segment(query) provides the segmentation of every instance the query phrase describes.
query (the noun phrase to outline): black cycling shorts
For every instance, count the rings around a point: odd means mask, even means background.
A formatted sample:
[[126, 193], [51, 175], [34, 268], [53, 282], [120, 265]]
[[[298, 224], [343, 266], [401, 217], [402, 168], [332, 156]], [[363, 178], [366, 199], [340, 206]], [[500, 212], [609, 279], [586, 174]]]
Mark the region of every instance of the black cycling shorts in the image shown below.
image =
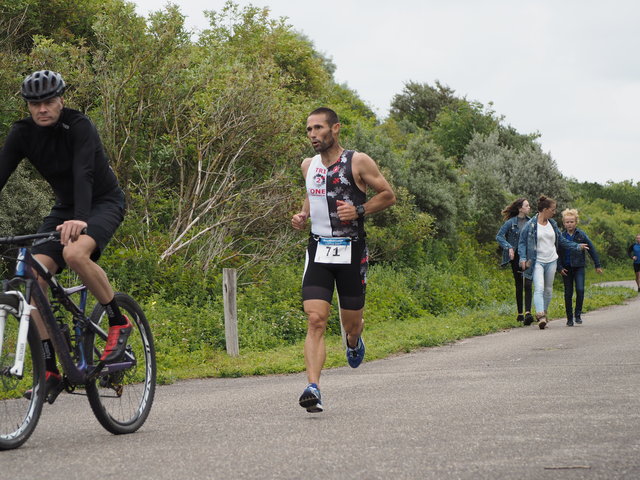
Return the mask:
[[368, 251], [364, 240], [356, 240], [352, 242], [352, 260], [350, 264], [339, 265], [318, 263], [314, 262], [318, 242], [311, 236], [307, 249], [302, 289], [303, 300], [323, 300], [331, 304], [335, 284], [338, 293], [340, 308], [348, 310], [359, 310], [364, 307], [366, 286], [366, 275], [368, 267]]
[[633, 264], [634, 270], [634, 272], [639, 272], [640, 270], [640, 263], [635, 263]]
[[[117, 197], [100, 199], [93, 204], [87, 224], [87, 234], [96, 241], [97, 246], [90, 258], [96, 263], [117, 229], [124, 219], [125, 207], [124, 195], [120, 192]], [[55, 231], [57, 226], [68, 220], [74, 219], [74, 208], [56, 204], [38, 229], [38, 233], [43, 232]], [[46, 255], [53, 259], [61, 271], [66, 265], [62, 253], [64, 246], [56, 241], [50, 241], [39, 245], [33, 248], [32, 253]]]

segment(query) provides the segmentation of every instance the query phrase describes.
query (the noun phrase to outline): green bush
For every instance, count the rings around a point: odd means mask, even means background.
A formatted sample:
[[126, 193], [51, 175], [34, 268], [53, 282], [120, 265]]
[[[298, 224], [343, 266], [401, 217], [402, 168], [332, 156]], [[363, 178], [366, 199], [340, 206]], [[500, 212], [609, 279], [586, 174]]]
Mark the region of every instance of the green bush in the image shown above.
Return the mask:
[[614, 261], [627, 260], [627, 247], [635, 241], [635, 237], [640, 231], [640, 223], [637, 211], [632, 211], [620, 205], [604, 199], [596, 199], [590, 202], [585, 202], [579, 207], [580, 221], [578, 226], [586, 231], [604, 262], [610, 263]]

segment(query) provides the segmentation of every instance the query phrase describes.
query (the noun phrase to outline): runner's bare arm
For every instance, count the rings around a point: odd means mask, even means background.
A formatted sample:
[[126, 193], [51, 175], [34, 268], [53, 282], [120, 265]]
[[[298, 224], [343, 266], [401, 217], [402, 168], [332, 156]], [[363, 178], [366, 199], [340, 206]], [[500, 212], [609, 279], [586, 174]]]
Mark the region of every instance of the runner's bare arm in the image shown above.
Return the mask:
[[[395, 204], [396, 198], [392, 188], [380, 171], [375, 161], [365, 153], [357, 152], [353, 154], [353, 173], [359, 188], [366, 192], [368, 186], [377, 193], [364, 203], [365, 211], [365, 215], [367, 215], [383, 210]], [[357, 218], [356, 206], [345, 204], [338, 207], [338, 213], [341, 220], [353, 220]]]
[[[306, 227], [307, 221], [310, 215], [310, 207], [308, 197], [306, 194], [301, 211], [293, 216], [291, 220], [292, 227], [298, 230], [302, 230]], [[301, 167], [302, 173], [304, 178], [306, 179], [306, 175], [312, 158], [307, 158], [302, 162]]]

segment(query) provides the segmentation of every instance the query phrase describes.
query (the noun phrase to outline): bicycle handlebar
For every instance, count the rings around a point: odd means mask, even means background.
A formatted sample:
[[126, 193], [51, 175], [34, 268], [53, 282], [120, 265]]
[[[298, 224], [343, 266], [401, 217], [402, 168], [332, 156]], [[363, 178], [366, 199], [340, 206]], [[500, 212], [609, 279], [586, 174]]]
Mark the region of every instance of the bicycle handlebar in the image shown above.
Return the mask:
[[60, 239], [60, 232], [56, 231], [46, 232], [24, 235], [14, 236], [0, 237], [0, 244], [7, 244], [21, 246], [27, 246], [31, 245], [35, 240], [46, 239], [46, 241], [51, 240]]

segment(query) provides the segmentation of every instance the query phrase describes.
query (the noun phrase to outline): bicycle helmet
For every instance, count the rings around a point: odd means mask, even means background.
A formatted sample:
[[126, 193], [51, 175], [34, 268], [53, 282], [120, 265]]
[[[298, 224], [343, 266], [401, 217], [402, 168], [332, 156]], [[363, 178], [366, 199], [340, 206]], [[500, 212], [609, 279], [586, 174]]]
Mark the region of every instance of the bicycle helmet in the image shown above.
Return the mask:
[[33, 73], [26, 77], [22, 84], [21, 91], [22, 97], [27, 101], [33, 101], [37, 102], [46, 100], [57, 96], [61, 96], [65, 91], [66, 85], [61, 75], [56, 72], [48, 70], [41, 70]]

